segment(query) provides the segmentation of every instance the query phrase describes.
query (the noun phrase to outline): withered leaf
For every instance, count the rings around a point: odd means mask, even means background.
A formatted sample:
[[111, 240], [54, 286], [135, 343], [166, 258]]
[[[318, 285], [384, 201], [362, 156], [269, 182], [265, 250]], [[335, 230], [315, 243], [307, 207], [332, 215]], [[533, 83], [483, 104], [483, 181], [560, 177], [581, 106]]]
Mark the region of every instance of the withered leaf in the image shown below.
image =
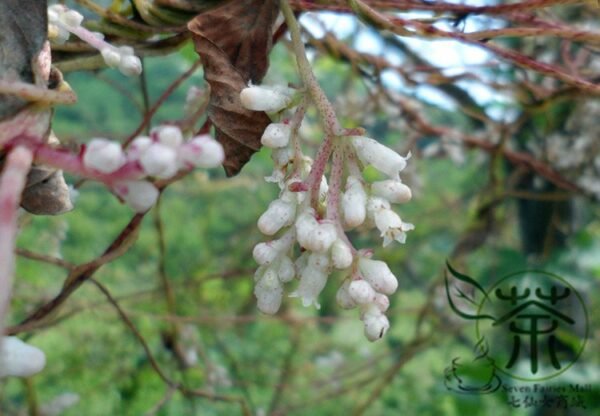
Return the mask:
[[37, 215], [58, 215], [69, 211], [73, 209], [68, 187], [63, 176], [62, 171], [49, 168], [42, 166], [33, 166], [28, 175], [26, 187], [22, 195], [21, 206], [30, 213]]
[[188, 24], [188, 28], [193, 34], [196, 50], [203, 62], [205, 79], [211, 88], [208, 115], [216, 130], [216, 138], [224, 147], [226, 159], [224, 165], [226, 172], [229, 176], [235, 175], [260, 147], [260, 138], [270, 120], [266, 113], [246, 110], [240, 103], [239, 94], [249, 81], [260, 83], [268, 68], [268, 57], [272, 44], [272, 28], [278, 12], [278, 0], [242, 0], [227, 2], [222, 6], [199, 15]]

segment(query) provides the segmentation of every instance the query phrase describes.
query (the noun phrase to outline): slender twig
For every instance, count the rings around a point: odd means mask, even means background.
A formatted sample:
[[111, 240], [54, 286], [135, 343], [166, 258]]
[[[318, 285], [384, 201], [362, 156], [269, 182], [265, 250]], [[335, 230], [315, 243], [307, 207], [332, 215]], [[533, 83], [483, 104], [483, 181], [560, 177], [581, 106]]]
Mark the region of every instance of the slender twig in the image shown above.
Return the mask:
[[22, 248], [16, 248], [15, 253], [19, 256], [32, 260], [54, 265], [68, 270], [73, 270], [76, 266], [71, 263], [59, 258], [50, 256], [44, 254], [36, 253], [26, 249]]
[[156, 360], [151, 350], [146, 341], [134, 324], [106, 287], [91, 277], [89, 281], [95, 285], [100, 290], [117, 312], [120, 318], [136, 338], [142, 347], [152, 367], [164, 383], [168, 386], [177, 389], [183, 394], [206, 398], [212, 400], [236, 403], [240, 404], [244, 414], [251, 414], [247, 407], [246, 402], [241, 398], [237, 397], [212, 393], [201, 389], [188, 389], [182, 385], [172, 380], [162, 369]]
[[299, 25], [293, 12], [287, 0], [281, 0], [280, 5], [287, 24], [289, 29], [296, 58], [299, 72], [304, 84], [316, 106], [323, 123], [327, 136], [337, 136], [342, 134], [342, 129], [332, 105], [319, 85], [313, 72], [310, 64], [306, 56], [306, 52], [301, 37]]
[[136, 214], [111, 244], [105, 251], [102, 257], [77, 267], [69, 274], [61, 291], [53, 299], [37, 308], [26, 318], [19, 324], [6, 329], [6, 334], [14, 334], [26, 331], [34, 327], [58, 309], [86, 280], [90, 279], [95, 272], [103, 265], [124, 254], [135, 239], [138, 229], [145, 214]]

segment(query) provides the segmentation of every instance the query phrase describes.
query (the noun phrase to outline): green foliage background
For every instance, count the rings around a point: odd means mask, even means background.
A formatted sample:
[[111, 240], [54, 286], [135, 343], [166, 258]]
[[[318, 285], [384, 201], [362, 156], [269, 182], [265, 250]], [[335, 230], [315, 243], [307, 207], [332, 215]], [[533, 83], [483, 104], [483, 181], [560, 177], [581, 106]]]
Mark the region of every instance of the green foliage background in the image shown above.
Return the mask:
[[[237, 178], [226, 179], [222, 171], [198, 172], [169, 187], [161, 199], [160, 208], [146, 217], [136, 245], [124, 256], [102, 268], [95, 276], [108, 287], [148, 342], [160, 365], [173, 378], [191, 386], [246, 398], [255, 414], [267, 414], [278, 388], [283, 390], [279, 405], [285, 415], [328, 415], [352, 413], [393, 366], [408, 360], [398, 373], [383, 385], [382, 396], [368, 407], [368, 415], [447, 415], [482, 414], [509, 415], [534, 414], [534, 409], [510, 408], [507, 394], [461, 395], [446, 390], [443, 371], [455, 356], [471, 357], [474, 340], [474, 325], [452, 323], [443, 292], [429, 290], [443, 275], [444, 263], [465, 231], [477, 226], [476, 208], [489, 196], [486, 169], [493, 169], [473, 151], [461, 167], [445, 159], [411, 159], [422, 186], [415, 186], [415, 200], [399, 208], [402, 218], [417, 225], [405, 244], [383, 249], [376, 233], [354, 233], [359, 247], [376, 247], [376, 256], [387, 261], [400, 280], [400, 290], [392, 297], [389, 315], [393, 328], [384, 340], [373, 345], [364, 339], [356, 311], [340, 311], [334, 300], [340, 276], [333, 277], [322, 297], [322, 310], [304, 309], [290, 298], [278, 317], [270, 318], [257, 313], [253, 296], [253, 245], [264, 239], [255, 228], [256, 220], [276, 194], [276, 187], [261, 180], [270, 173], [269, 152], [261, 151]], [[85, 284], [58, 313], [56, 325], [33, 332], [27, 340], [45, 351], [48, 361], [45, 371], [25, 382], [14, 378], [0, 383], [0, 409], [6, 414], [23, 414], [34, 396], [40, 406], [65, 391], [79, 394], [80, 402], [63, 414], [73, 416], [142, 415], [160, 401], [168, 389], [153, 370], [141, 346], [97, 288]], [[58, 256], [77, 264], [98, 257], [133, 214], [98, 184], [84, 183], [73, 212], [59, 217], [24, 217], [18, 245], [33, 251]], [[138, 80], [125, 78], [111, 70], [97, 73], [68, 74], [67, 79], [79, 96], [78, 106], [58, 108], [53, 127], [61, 139], [83, 141], [95, 136], [125, 138], [142, 119], [131, 100], [142, 103]], [[600, 275], [598, 206], [578, 200], [583, 225], [569, 238], [566, 247], [538, 266], [566, 277], [585, 294], [591, 322], [589, 343], [578, 364], [559, 383], [592, 383], [596, 391], [585, 398], [589, 408], [578, 414], [592, 414], [600, 405], [599, 395], [598, 290]], [[470, 254], [462, 267], [484, 284], [531, 264], [521, 251], [515, 204], [507, 203], [500, 210], [496, 232], [485, 245]], [[59, 268], [19, 258], [11, 322], [16, 322], [59, 291], [65, 275]], [[160, 337], [172, 327], [158, 273], [159, 246], [154, 220], [157, 215], [163, 221], [166, 241], [166, 272], [175, 292], [177, 321], [186, 327], [187, 342], [199, 351], [199, 364], [182, 372]], [[145, 60], [151, 103], [184, 70], [195, 55], [187, 48], [177, 55]], [[350, 90], [367, 100], [366, 89], [347, 65], [326, 57], [315, 62], [317, 74], [331, 97]], [[158, 415], [231, 415], [240, 413], [238, 405], [197, 398], [191, 400], [176, 393]], [[273, 51], [270, 79], [277, 82], [293, 81], [295, 76], [289, 53], [280, 45]], [[160, 110], [155, 122], [179, 118], [188, 86], [203, 84], [200, 70]], [[386, 127], [386, 115], [380, 112], [366, 129], [384, 133], [378, 139], [398, 149], [405, 141], [402, 133]], [[461, 115], [432, 107], [430, 116], [452, 123], [466, 123]], [[422, 334], [434, 333], [413, 356], [407, 356], [419, 326]], [[211, 368], [224, 368], [232, 384], [218, 384], [211, 376]], [[431, 306], [420, 325], [420, 311], [428, 302]], [[118, 84], [132, 96], [126, 98], [111, 85]], [[287, 364], [286, 377], [279, 378]]]

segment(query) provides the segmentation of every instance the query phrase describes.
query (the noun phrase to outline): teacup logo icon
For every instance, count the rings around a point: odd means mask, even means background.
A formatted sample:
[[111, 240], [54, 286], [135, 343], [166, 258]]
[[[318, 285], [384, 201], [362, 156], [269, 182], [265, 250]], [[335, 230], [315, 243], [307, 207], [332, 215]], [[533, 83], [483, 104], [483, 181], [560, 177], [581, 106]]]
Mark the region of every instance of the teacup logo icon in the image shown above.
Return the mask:
[[454, 358], [450, 367], [446, 368], [445, 373], [445, 384], [448, 389], [457, 392], [465, 394], [486, 394], [494, 392], [499, 389], [502, 383], [496, 372], [495, 361], [488, 356], [488, 347], [484, 338], [481, 338], [475, 347], [473, 353], [474, 357], [470, 359], [461, 357]]
[[[453, 312], [463, 319], [475, 321], [478, 356], [470, 364], [481, 369], [474, 372], [484, 378], [491, 374], [491, 369], [485, 371], [484, 358], [492, 361], [487, 366], [513, 378], [526, 381], [540, 381], [555, 377], [567, 370], [576, 361], [583, 350], [587, 339], [588, 320], [584, 302], [573, 286], [559, 276], [541, 270], [527, 270], [505, 276], [486, 290], [474, 279], [457, 271], [447, 262], [446, 291], [448, 302]], [[466, 373], [465, 362], [455, 359], [453, 374]]]

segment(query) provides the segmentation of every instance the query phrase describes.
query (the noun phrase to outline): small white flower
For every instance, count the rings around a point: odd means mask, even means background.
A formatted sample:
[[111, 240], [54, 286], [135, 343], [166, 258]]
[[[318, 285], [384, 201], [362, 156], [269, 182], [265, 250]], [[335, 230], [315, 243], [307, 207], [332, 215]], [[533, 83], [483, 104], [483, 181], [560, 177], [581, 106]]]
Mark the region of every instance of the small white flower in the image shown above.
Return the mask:
[[274, 314], [280, 309], [283, 293], [283, 287], [277, 276], [276, 272], [269, 268], [265, 272], [263, 276], [261, 276], [255, 286], [254, 293], [257, 299], [257, 306], [263, 313], [270, 314]]
[[178, 171], [177, 158], [177, 153], [171, 147], [158, 143], [153, 143], [142, 153], [139, 160], [142, 167], [147, 175], [154, 176], [161, 178], [169, 178], [175, 175]]
[[213, 168], [219, 166], [224, 160], [225, 156], [223, 148], [221, 144], [215, 140], [209, 135], [201, 135], [195, 137], [180, 147], [178, 154], [180, 164], [186, 167], [190, 167]]
[[364, 333], [368, 340], [373, 342], [378, 340], [382, 338], [388, 330], [390, 325], [388, 320], [385, 315], [382, 314], [377, 316], [371, 316], [367, 317], [364, 321]]
[[399, 179], [399, 172], [403, 170], [406, 166], [406, 160], [411, 156], [403, 157], [391, 149], [385, 146], [373, 139], [361, 136], [352, 136], [350, 139], [359, 158], [363, 163], [374, 166], [378, 170], [393, 179]]
[[346, 185], [346, 190], [342, 197], [342, 204], [341, 202], [343, 216], [345, 224], [349, 227], [356, 227], [360, 225], [365, 221], [366, 211], [367, 195], [363, 187], [361, 180], [353, 176], [349, 176]]
[[384, 180], [375, 182], [371, 186], [371, 190], [373, 194], [379, 197], [384, 198], [391, 203], [404, 203], [410, 201], [412, 194], [410, 188], [401, 182], [396, 180]]
[[155, 132], [157, 138], [160, 143], [175, 149], [179, 147], [183, 142], [183, 136], [181, 130], [175, 126], [165, 125], [157, 128]]
[[261, 143], [265, 146], [271, 148], [282, 148], [288, 145], [291, 134], [291, 128], [288, 124], [282, 123], [270, 123], [266, 128], [261, 138]]
[[339, 239], [337, 239], [333, 244], [331, 250], [332, 262], [334, 267], [338, 269], [344, 269], [348, 267], [352, 264], [353, 258], [352, 252], [350, 248], [346, 243]]
[[386, 263], [382, 261], [368, 259], [362, 256], [359, 260], [359, 269], [364, 279], [378, 292], [389, 295], [394, 293], [399, 285], [396, 277], [391, 271]]
[[158, 199], [159, 193], [158, 189], [151, 183], [147, 181], [126, 181], [118, 183], [115, 187], [115, 191], [135, 212], [142, 213], [147, 211], [155, 204], [157, 199]]
[[243, 106], [248, 109], [254, 111], [277, 112], [289, 106], [293, 100], [294, 90], [286, 87], [270, 86], [255, 86], [251, 85], [248, 87], [243, 89], [240, 94], [240, 100]]
[[268, 208], [261, 216], [258, 221], [258, 227], [261, 232], [266, 235], [273, 235], [279, 231], [283, 227], [289, 226], [293, 223], [296, 210], [296, 205], [291, 202], [285, 201], [281, 199], [277, 199], [270, 203]]
[[355, 280], [351, 282], [348, 288], [348, 292], [350, 296], [355, 302], [357, 304], [365, 304], [373, 302], [375, 298], [376, 293], [371, 286], [367, 281], [360, 279], [362, 280]]
[[40, 372], [45, 367], [46, 359], [44, 352], [41, 350], [24, 342], [18, 338], [13, 336], [0, 338], [0, 378], [11, 376], [22, 377], [28, 377]]
[[95, 170], [102, 173], [109, 174], [115, 172], [126, 163], [126, 159], [120, 143], [101, 138], [93, 138], [86, 146], [83, 156], [83, 163], [86, 168]]
[[404, 244], [406, 240], [406, 232], [414, 229], [414, 224], [403, 222], [399, 216], [393, 211], [389, 209], [379, 209], [374, 212], [374, 217], [375, 223], [380, 232], [384, 240], [382, 245], [385, 247], [394, 241], [398, 241], [399, 243]]

